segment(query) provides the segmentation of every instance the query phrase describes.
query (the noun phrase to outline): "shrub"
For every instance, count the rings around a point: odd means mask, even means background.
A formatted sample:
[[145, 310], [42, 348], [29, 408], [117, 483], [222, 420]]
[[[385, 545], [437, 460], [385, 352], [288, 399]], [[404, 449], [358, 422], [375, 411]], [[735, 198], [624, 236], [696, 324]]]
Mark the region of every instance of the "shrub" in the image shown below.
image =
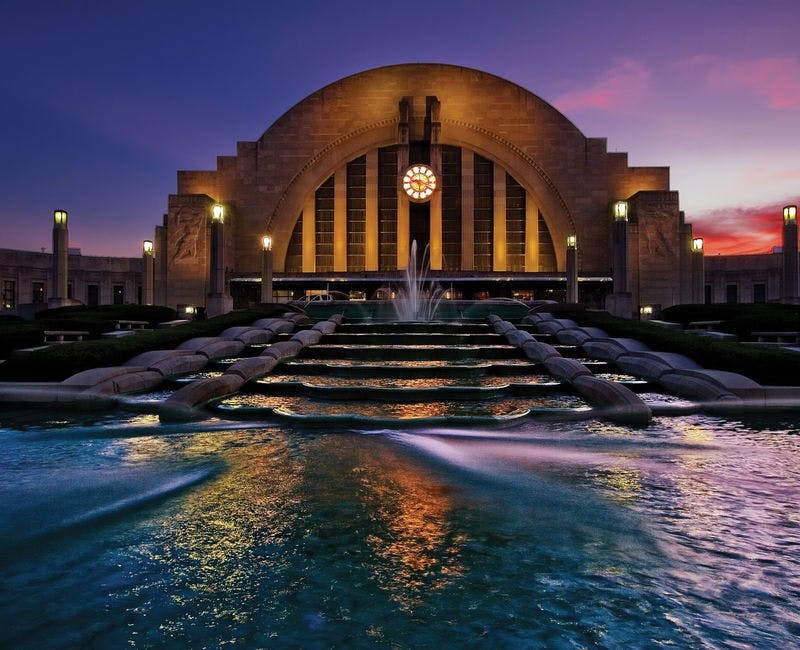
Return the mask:
[[[628, 337], [638, 339], [655, 350], [681, 353], [707, 368], [735, 372], [745, 375], [765, 385], [800, 385], [800, 374], [796, 371], [800, 363], [800, 355], [783, 350], [765, 348], [727, 341], [718, 341], [685, 332], [666, 329], [651, 323], [628, 320], [612, 316], [606, 312], [577, 311], [573, 312], [562, 311], [561, 316], [571, 318], [582, 325], [599, 327], [613, 336]], [[698, 320], [720, 320], [713, 318], [698, 318]], [[687, 305], [681, 307], [703, 307]], [[720, 305], [715, 307], [733, 307]]]
[[[288, 311], [284, 305], [268, 305], [230, 313], [203, 321], [194, 321], [172, 328], [141, 332], [122, 338], [85, 341], [53, 346], [28, 353], [14, 353], [0, 367], [0, 379], [20, 381], [60, 381], [76, 373], [90, 368], [120, 365], [139, 353], [155, 349], [170, 349], [191, 338], [199, 336], [213, 336], [232, 326], [249, 324], [260, 318], [277, 316]], [[70, 329], [77, 329], [73, 324], [86, 321], [68, 321], [71, 325]], [[41, 342], [41, 330], [38, 330], [37, 342]]]

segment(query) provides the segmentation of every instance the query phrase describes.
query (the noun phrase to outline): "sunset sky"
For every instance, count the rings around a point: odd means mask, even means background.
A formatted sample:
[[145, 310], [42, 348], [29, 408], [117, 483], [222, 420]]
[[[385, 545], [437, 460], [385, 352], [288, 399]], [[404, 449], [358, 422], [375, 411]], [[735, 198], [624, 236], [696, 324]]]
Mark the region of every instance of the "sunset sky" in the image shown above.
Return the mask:
[[311, 92], [346, 75], [377, 66], [407, 62], [443, 62], [481, 69], [518, 83], [561, 109], [586, 136], [607, 137], [609, 151], [628, 151], [631, 165], [668, 165], [686, 217], [706, 242], [706, 253], [765, 252], [780, 244], [781, 207], [800, 202], [800, 6], [797, 1], [706, 0], [586, 2], [332, 2], [48, 2], [0, 1], [0, 129], [0, 187], [3, 197], [0, 248], [49, 249], [52, 211], [58, 207], [70, 211], [70, 243], [85, 254], [140, 255], [141, 239], [152, 238], [180, 169], [214, 169], [216, 156], [234, 154], [237, 140], [256, 140], [276, 118]]

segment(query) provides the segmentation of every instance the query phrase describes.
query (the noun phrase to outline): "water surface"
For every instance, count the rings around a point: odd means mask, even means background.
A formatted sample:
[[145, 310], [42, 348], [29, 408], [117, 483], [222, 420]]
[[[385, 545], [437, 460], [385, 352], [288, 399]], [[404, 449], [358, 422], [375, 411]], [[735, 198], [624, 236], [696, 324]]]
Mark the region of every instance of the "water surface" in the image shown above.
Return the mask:
[[219, 421], [163, 426], [147, 415], [101, 416], [50, 413], [46, 418], [0, 413], [0, 646], [20, 648], [65, 647], [376, 647], [564, 647], [796, 647], [800, 630], [797, 605], [800, 592], [800, 457], [797, 421], [777, 419], [733, 421], [701, 416], [657, 419], [645, 429], [633, 430], [593, 421], [528, 422], [506, 430], [324, 431]]

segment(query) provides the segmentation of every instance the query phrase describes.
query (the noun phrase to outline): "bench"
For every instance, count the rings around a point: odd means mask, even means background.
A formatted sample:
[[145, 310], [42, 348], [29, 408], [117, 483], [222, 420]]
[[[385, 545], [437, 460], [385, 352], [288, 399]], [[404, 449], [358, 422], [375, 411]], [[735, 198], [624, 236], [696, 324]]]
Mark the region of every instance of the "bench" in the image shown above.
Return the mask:
[[758, 342], [794, 343], [800, 343], [800, 331], [754, 331], [752, 334]]
[[176, 320], [167, 321], [158, 323], [158, 328], [167, 328], [176, 327], [185, 324], [189, 323], [190, 321], [186, 319], [174, 319]]
[[117, 320], [115, 328], [118, 330], [129, 330], [144, 329], [149, 325], [148, 321], [134, 320]]
[[89, 331], [57, 330], [47, 330], [43, 332], [45, 343], [55, 343], [57, 344], [78, 341], [82, 341], [84, 337], [89, 336]]
[[651, 319], [645, 322], [667, 329], [678, 330], [682, 329], [681, 324], [676, 322], [665, 321], [656, 319]]
[[694, 330], [711, 330], [721, 325], [723, 321], [719, 320], [709, 320], [707, 321], [693, 321], [688, 323], [687, 329]]

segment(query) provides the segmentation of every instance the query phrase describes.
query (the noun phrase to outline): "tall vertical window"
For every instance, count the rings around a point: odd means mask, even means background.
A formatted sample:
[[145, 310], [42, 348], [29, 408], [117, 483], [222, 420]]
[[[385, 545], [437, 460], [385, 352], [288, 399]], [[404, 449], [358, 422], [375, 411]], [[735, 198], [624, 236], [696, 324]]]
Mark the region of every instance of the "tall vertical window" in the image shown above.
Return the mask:
[[123, 285], [113, 285], [113, 305], [120, 305], [124, 304], [125, 296], [125, 291]]
[[6, 310], [12, 310], [16, 309], [16, 282], [13, 280], [4, 280], [2, 286], [2, 307]]
[[738, 284], [726, 284], [726, 304], [738, 304]]
[[392, 146], [378, 149], [378, 217], [379, 239], [378, 243], [379, 263], [379, 270], [397, 270], [397, 205], [398, 187], [397, 146]]
[[461, 194], [461, 147], [441, 145], [442, 158], [441, 181], [442, 203], [442, 269], [447, 270], [460, 270], [461, 266], [462, 211]]
[[554, 244], [551, 235], [541, 212], [538, 212], [539, 247], [539, 271], [556, 271], [557, 267]]
[[474, 159], [474, 268], [478, 271], [491, 271], [493, 267], [493, 220], [494, 170], [492, 161], [475, 154]]
[[287, 249], [285, 265], [285, 271], [289, 273], [302, 271], [302, 247], [303, 223], [302, 212], [298, 218], [291, 235]]
[[347, 271], [363, 271], [365, 267], [366, 235], [366, 156], [362, 156], [347, 164], [347, 187], [346, 204], [347, 226]]
[[524, 188], [511, 176], [506, 173], [506, 235], [507, 271], [521, 272], [525, 270], [525, 245], [526, 239], [525, 224], [526, 202]]
[[32, 302], [35, 304], [41, 304], [45, 302], [45, 281], [32, 281]]
[[753, 283], [753, 303], [766, 303], [766, 283]]
[[95, 284], [89, 284], [86, 286], [87, 292], [87, 305], [92, 306], [97, 306], [99, 303], [99, 285]]
[[315, 219], [316, 253], [315, 267], [317, 272], [333, 272], [334, 242], [334, 197], [335, 191], [334, 176], [330, 176], [317, 190], [315, 194]]

